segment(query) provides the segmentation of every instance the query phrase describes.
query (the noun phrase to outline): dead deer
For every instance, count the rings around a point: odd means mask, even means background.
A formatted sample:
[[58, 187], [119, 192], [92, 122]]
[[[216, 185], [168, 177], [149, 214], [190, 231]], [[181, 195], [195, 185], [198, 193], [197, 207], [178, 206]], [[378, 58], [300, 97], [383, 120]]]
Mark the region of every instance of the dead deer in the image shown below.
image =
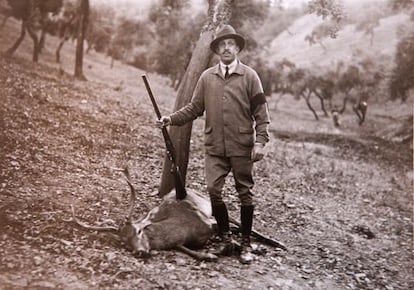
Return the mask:
[[[200, 248], [204, 246], [215, 233], [216, 223], [212, 213], [211, 205], [209, 200], [199, 193], [190, 189], [186, 190], [187, 194], [184, 199], [177, 199], [175, 190], [164, 196], [161, 203], [147, 213], [144, 217], [137, 221], [133, 221], [132, 217], [135, 206], [135, 200], [136, 196], [134, 187], [130, 180], [128, 169], [124, 169], [124, 173], [128, 184], [131, 190], [129, 212], [125, 223], [118, 227], [108, 226], [104, 227], [89, 225], [77, 219], [72, 205], [72, 221], [83, 228], [90, 230], [102, 232], [110, 232], [116, 235], [124, 246], [134, 254], [140, 257], [148, 257], [151, 250], [168, 250], [175, 249], [187, 254], [198, 260], [210, 261], [214, 261], [218, 259], [217, 255], [193, 250], [195, 248]], [[282, 249], [287, 250], [286, 246], [280, 242], [269, 238], [252, 229], [252, 237], [270, 246]], [[241, 225], [235, 219], [230, 218], [231, 223], [240, 229]]]
[[148, 257], [151, 250], [166, 250], [175, 249], [183, 252], [199, 260], [213, 261], [218, 259], [216, 255], [209, 253], [203, 253], [191, 249], [195, 248], [201, 248], [212, 237], [213, 233], [214, 218], [212, 218], [211, 206], [209, 201], [198, 193], [191, 190], [187, 190], [187, 196], [182, 200], [176, 200], [175, 191], [171, 192], [165, 196], [160, 204], [148, 212], [145, 217], [137, 221], [132, 221], [132, 216], [135, 206], [135, 189], [130, 180], [128, 170], [124, 170], [127, 182], [131, 191], [129, 213], [125, 223], [118, 227], [102, 227], [85, 224], [75, 217], [74, 211], [72, 206], [72, 220], [78, 225], [86, 229], [104, 232], [110, 232], [118, 236], [123, 245], [134, 254], [140, 257]]

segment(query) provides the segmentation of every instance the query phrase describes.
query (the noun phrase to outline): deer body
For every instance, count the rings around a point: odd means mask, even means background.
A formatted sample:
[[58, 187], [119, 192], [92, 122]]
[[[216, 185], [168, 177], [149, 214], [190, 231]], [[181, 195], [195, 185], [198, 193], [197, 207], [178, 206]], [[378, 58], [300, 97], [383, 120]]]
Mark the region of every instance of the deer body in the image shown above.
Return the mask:
[[200, 248], [209, 240], [213, 233], [213, 225], [214, 221], [211, 217], [211, 211], [208, 210], [209, 202], [204, 198], [194, 191], [188, 190], [185, 200], [176, 200], [174, 191], [165, 196], [161, 204], [150, 211], [144, 218], [139, 221], [126, 224], [119, 232], [130, 232], [126, 237], [121, 237], [128, 248], [135, 253], [148, 254], [150, 250], [166, 250], [175, 248], [178, 246], [184, 246]]

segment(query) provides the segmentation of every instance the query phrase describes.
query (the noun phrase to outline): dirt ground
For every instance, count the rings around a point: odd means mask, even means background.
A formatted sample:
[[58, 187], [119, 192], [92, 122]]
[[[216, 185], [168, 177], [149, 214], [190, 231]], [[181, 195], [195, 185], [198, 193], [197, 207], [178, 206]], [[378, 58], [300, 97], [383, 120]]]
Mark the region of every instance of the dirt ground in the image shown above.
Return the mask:
[[[286, 97], [275, 106], [269, 101], [272, 108], [271, 141], [268, 145], [266, 159], [256, 164], [255, 172], [256, 183], [255, 192], [256, 207], [254, 228], [284, 243], [288, 252], [261, 245], [263, 251], [250, 266], [239, 264], [236, 257], [222, 257], [217, 263], [199, 262], [181, 253], [170, 251], [153, 252], [149, 259], [136, 259], [108, 234], [84, 231], [68, 221], [72, 204], [81, 220], [96, 224], [119, 224], [125, 217], [128, 206], [129, 189], [119, 169], [129, 166], [138, 194], [136, 218], [160, 202], [156, 194], [163, 164], [164, 146], [160, 130], [154, 127], [155, 117], [140, 78], [142, 72], [117, 63], [114, 69], [109, 70], [109, 59], [94, 54], [86, 56], [85, 71], [88, 82], [75, 81], [71, 76], [70, 59], [58, 66], [52, 62], [53, 51], [46, 51], [38, 65], [30, 62], [30, 42], [11, 59], [0, 57], [0, 162], [0, 289], [414, 289], [412, 197], [413, 167], [412, 145], [382, 139], [376, 133], [393, 120], [412, 111], [412, 99], [406, 104], [391, 103], [370, 107], [366, 123], [359, 127], [355, 115], [345, 114], [340, 128], [335, 128], [327, 117], [316, 122], [303, 103]], [[205, 192], [203, 173], [202, 119], [194, 122], [187, 187]], [[150, 75], [150, 81], [164, 113], [172, 109], [174, 93], [163, 78]], [[230, 214], [238, 218], [238, 200], [230, 177], [225, 187]], [[74, 48], [70, 45], [67, 49], [68, 56]]]

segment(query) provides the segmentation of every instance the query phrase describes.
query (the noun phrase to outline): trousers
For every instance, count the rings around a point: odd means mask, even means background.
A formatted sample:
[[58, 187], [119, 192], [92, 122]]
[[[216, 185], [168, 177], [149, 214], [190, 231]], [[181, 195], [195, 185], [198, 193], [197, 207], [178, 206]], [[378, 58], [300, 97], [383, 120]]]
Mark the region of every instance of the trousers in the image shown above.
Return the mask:
[[237, 191], [240, 202], [242, 206], [249, 206], [253, 205], [253, 196], [252, 191], [254, 184], [253, 175], [252, 177], [253, 162], [250, 156], [241, 156], [229, 157], [206, 154], [205, 157], [205, 174], [207, 186], [207, 190], [211, 201], [212, 206], [217, 206], [223, 204], [222, 191], [225, 183], [225, 179], [230, 172], [232, 171], [234, 179], [236, 191]]

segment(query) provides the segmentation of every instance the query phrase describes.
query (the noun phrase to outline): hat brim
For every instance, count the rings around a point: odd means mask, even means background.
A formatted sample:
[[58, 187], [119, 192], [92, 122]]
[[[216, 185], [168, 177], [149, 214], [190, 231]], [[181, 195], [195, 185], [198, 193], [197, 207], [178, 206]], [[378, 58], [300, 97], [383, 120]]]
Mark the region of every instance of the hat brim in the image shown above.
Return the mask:
[[215, 53], [217, 53], [216, 50], [218, 45], [221, 40], [232, 38], [235, 39], [237, 44], [240, 49], [240, 51], [244, 48], [245, 44], [245, 40], [244, 37], [238, 34], [225, 34], [213, 40], [210, 45], [210, 49]]

